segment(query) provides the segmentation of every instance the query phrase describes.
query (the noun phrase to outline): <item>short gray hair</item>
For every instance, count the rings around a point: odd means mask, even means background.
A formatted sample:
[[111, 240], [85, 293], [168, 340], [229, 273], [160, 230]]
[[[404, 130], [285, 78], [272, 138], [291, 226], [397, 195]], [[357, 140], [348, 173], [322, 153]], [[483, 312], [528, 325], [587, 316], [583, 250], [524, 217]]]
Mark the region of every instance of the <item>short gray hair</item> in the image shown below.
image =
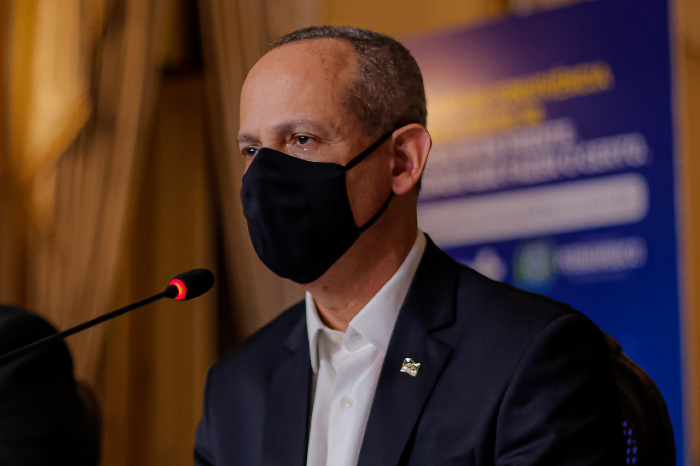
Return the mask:
[[404, 46], [389, 36], [369, 30], [352, 27], [313, 26], [300, 29], [286, 35], [274, 42], [273, 48], [297, 41], [320, 38], [330, 38], [346, 40], [353, 46], [358, 56], [359, 74], [348, 94], [345, 104], [346, 108], [359, 119], [365, 133], [372, 138], [415, 122], [426, 127], [427, 114], [425, 93], [422, 74], [414, 58]]

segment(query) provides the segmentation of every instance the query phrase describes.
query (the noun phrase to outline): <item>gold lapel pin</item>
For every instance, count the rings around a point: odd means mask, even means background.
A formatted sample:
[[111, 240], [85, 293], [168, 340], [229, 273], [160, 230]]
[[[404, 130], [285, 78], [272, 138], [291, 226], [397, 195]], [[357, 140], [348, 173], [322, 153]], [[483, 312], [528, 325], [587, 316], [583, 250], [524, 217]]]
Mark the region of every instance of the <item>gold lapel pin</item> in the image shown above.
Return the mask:
[[405, 358], [401, 367], [400, 371], [408, 374], [413, 377], [416, 377], [418, 371], [422, 363], [416, 363], [410, 358]]

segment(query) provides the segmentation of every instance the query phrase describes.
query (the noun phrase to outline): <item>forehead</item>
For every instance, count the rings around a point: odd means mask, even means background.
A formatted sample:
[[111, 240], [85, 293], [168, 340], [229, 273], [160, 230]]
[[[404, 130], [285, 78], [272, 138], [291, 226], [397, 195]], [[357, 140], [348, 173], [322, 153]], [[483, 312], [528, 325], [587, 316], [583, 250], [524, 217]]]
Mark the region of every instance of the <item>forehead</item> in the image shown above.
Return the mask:
[[286, 44], [272, 50], [262, 57], [251, 70], [244, 83], [241, 94], [241, 132], [247, 126], [246, 130], [261, 129], [261, 125], [273, 125], [284, 119], [339, 120], [347, 114], [343, 107], [348, 89], [357, 75], [358, 64], [356, 54], [351, 44], [344, 40], [323, 38], [304, 40]]

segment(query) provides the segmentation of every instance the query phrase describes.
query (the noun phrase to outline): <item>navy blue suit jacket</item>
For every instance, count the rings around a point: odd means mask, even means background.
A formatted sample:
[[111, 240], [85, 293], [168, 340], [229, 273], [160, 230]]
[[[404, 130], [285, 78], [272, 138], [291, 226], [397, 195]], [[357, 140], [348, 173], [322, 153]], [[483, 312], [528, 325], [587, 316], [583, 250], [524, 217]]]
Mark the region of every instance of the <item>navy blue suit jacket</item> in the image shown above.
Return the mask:
[[[359, 465], [594, 465], [623, 464], [621, 427], [616, 388], [603, 335], [589, 319], [567, 305], [490, 280], [452, 260], [429, 241], [397, 320], [380, 376], [360, 452]], [[304, 465], [306, 458], [311, 405], [311, 370], [303, 301], [293, 306], [216, 363], [208, 373], [202, 418], [196, 436], [195, 464], [200, 466], [255, 465]], [[422, 364], [415, 378], [399, 371], [406, 356]]]

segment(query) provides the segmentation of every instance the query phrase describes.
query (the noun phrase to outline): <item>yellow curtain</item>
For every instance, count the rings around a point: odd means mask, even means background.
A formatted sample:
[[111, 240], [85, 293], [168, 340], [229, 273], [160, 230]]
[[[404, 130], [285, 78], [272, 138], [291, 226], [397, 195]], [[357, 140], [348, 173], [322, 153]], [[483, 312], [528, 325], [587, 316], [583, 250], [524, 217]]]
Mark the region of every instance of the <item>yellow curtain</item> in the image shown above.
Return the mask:
[[13, 5], [8, 2], [0, 2], [0, 301], [22, 305], [25, 301], [25, 269], [26, 231], [27, 221], [21, 199], [19, 195], [12, 169], [9, 138], [10, 130], [9, 112], [11, 92], [9, 87], [11, 67], [12, 43]]
[[2, 74], [0, 78], [0, 121], [3, 125], [0, 129], [0, 176], [2, 195], [0, 202], [0, 228], [3, 240], [0, 246], [0, 300], [22, 305], [26, 300], [27, 293], [24, 274], [29, 272], [26, 262], [28, 221], [45, 231], [51, 227], [55, 162], [76, 135], [87, 119], [90, 111], [90, 103], [83, 51], [90, 47], [91, 38], [85, 25], [90, 20], [81, 20], [81, 3], [77, 1], [54, 2], [37, 0], [22, 2], [2, 2], [0, 16]]
[[11, 102], [10, 147], [12, 164], [20, 190], [27, 201], [27, 207], [35, 222], [42, 228], [50, 228], [52, 211], [54, 164], [84, 125], [91, 111], [86, 57], [94, 38], [90, 34], [94, 29], [87, 26], [92, 19], [81, 16], [83, 6], [79, 0], [66, 1], [35, 0], [12, 2], [14, 21], [12, 31]]
[[[29, 262], [34, 276], [29, 282], [29, 306], [49, 316], [60, 328], [65, 328], [103, 313], [111, 307], [119, 255], [122, 250], [127, 207], [138, 167], [136, 153], [144, 149], [143, 129], [151, 118], [157, 65], [154, 57], [159, 47], [160, 19], [162, 15], [160, 2], [142, 2], [138, 0], [123, 0], [108, 3], [91, 73], [94, 110], [89, 120], [55, 166], [54, 217], [50, 231], [32, 230]], [[105, 327], [98, 327], [70, 339], [77, 374], [89, 381], [95, 381]]]
[[[0, 6], [2, 33], [2, 69], [13, 73], [1, 76], [0, 123], [0, 299], [35, 309], [62, 329], [159, 291], [172, 275], [189, 268], [234, 263], [236, 283], [229, 269], [216, 288], [228, 290], [240, 318], [218, 335], [248, 335], [301, 295], [300, 288], [277, 280], [256, 259], [249, 242], [237, 199], [241, 167], [229, 167], [230, 152], [212, 152], [211, 129], [204, 124], [216, 117], [204, 105], [217, 99], [213, 87], [205, 86], [204, 75], [161, 76], [166, 19], [186, 2], [179, 0], [144, 2], [137, 0], [73, 1], [67, 10], [68, 26], [53, 24], [67, 19], [51, 4], [17, 1]], [[162, 464], [191, 464], [194, 430], [201, 415], [202, 391], [207, 368], [217, 356], [217, 296], [215, 292], [191, 303], [164, 302], [69, 338], [78, 375], [96, 387], [103, 411], [103, 465]], [[235, 10], [242, 16], [218, 18], [217, 32], [242, 37], [252, 28], [251, 13], [264, 33], [255, 38], [256, 46], [228, 52], [226, 67], [238, 67], [238, 84], [273, 38], [297, 26], [283, 21], [291, 15], [304, 16], [310, 9], [308, 2], [222, 2], [200, 5], [200, 11]], [[220, 202], [224, 208], [226, 259], [216, 257], [214, 205]], [[237, 90], [229, 90], [227, 96], [235, 96], [225, 114], [237, 113]], [[251, 293], [249, 265], [269, 286], [258, 280]], [[54, 107], [44, 116], [41, 98], [53, 99]], [[46, 77], [42, 94], [34, 86]], [[223, 120], [214, 120], [213, 128], [222, 128]], [[58, 73], [50, 66], [70, 67]], [[32, 126], [36, 117], [42, 120], [36, 130]], [[49, 36], [62, 43], [46, 44]], [[64, 88], [58, 75], [71, 84]]]
[[[201, 416], [202, 397], [206, 373], [216, 356], [217, 293], [224, 284], [218, 282], [211, 292], [196, 300], [183, 302], [165, 300], [114, 320], [108, 328], [104, 357], [97, 383], [104, 413], [103, 466], [119, 466], [165, 464], [172, 466], [192, 464], [195, 430]], [[191, 268], [206, 267], [217, 273], [215, 252], [213, 193], [211, 189], [211, 153], [206, 137], [203, 79], [200, 73], [180, 76], [164, 76], [162, 81], [142, 177], [129, 209], [129, 224], [116, 288], [118, 299], [116, 306], [124, 305], [161, 291], [174, 275]]]
[[[136, 154], [141, 144], [141, 128], [148, 117], [156, 67], [153, 56], [159, 43], [159, 3], [130, 0], [34, 0], [4, 3], [4, 68], [12, 71], [3, 76], [2, 92], [7, 105], [3, 108], [6, 138], [3, 176], [8, 181], [3, 188], [9, 194], [3, 201], [2, 217], [8, 222], [2, 228], [10, 233], [2, 241], [3, 262], [0, 276], [11, 277], [16, 271], [15, 266], [21, 262], [22, 280], [3, 278], [0, 298], [36, 310], [62, 329], [105, 312], [110, 306], [124, 228], [127, 202], [137, 168]], [[70, 339], [78, 376], [94, 382], [104, 329], [97, 328]]]

